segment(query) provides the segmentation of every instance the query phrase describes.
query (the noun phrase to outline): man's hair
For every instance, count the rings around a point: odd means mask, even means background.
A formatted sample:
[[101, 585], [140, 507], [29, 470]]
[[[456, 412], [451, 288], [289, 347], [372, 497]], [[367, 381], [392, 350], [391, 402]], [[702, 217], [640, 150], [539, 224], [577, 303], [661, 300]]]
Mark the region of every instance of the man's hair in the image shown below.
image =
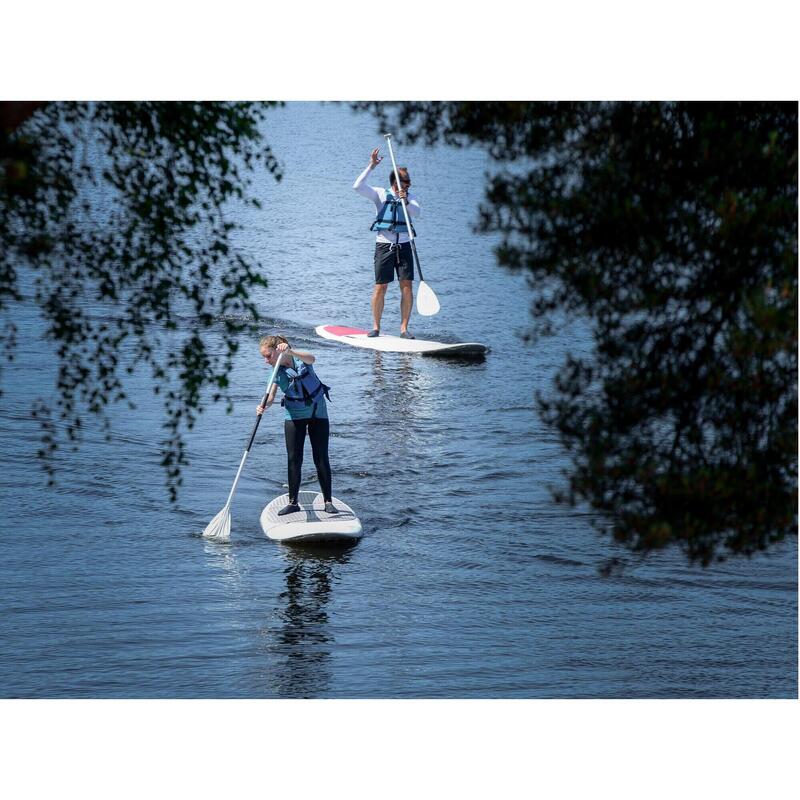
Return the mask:
[[[394, 170], [390, 172], [389, 179], [390, 185], [397, 185], [395, 172]], [[408, 168], [406, 167], [402, 166], [397, 169], [398, 173], [403, 173], [408, 174]]]
[[265, 347], [275, 349], [279, 343], [285, 343], [289, 345], [288, 339], [280, 335], [269, 335], [261, 338], [259, 342], [259, 351]]

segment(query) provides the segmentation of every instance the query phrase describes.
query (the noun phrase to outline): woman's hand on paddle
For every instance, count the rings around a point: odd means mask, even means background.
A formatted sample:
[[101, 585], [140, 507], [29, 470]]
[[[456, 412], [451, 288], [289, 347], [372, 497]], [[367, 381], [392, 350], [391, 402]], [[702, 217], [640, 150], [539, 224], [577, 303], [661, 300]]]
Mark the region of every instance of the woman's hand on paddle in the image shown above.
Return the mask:
[[265, 410], [269, 408], [273, 404], [273, 400], [269, 399], [265, 405], [258, 404], [256, 412], [258, 416], [262, 415]]
[[379, 156], [379, 148], [375, 148], [372, 152], [370, 158], [370, 167], [373, 168], [380, 164], [383, 159], [384, 158]]

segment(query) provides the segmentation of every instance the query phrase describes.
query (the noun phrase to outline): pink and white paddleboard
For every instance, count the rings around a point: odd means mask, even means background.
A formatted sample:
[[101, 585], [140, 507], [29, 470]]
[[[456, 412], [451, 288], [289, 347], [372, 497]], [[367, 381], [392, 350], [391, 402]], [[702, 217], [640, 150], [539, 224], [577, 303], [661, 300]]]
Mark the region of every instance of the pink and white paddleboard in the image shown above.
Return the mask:
[[432, 356], [455, 356], [472, 357], [484, 355], [488, 351], [488, 347], [479, 343], [460, 343], [450, 344], [420, 339], [406, 339], [399, 336], [382, 334], [372, 338], [368, 337], [369, 331], [352, 327], [335, 325], [319, 325], [315, 330], [320, 337], [337, 341], [357, 347], [387, 352], [417, 353]]

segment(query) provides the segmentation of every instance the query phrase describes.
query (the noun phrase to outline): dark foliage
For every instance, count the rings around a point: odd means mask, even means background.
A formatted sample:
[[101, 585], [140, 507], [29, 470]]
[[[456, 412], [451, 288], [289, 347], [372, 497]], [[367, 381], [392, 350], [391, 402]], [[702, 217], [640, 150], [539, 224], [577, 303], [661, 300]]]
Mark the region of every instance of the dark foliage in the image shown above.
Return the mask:
[[499, 168], [489, 180], [477, 230], [503, 234], [496, 256], [501, 266], [525, 272], [533, 289], [533, 335], [551, 332], [558, 319], [587, 319], [593, 327], [595, 350], [590, 358], [570, 357], [557, 377], [554, 393], [538, 399], [545, 420], [558, 431], [573, 460], [564, 500], [589, 502], [605, 521], [600, 526], [634, 551], [649, 552], [675, 543], [704, 566], [729, 554], [751, 554], [797, 532], [797, 109], [796, 103], [406, 103], [387, 106], [369, 103], [383, 129], [402, 133], [406, 139], [485, 147]]
[[[228, 202], [259, 205], [248, 193], [250, 172], [260, 163], [280, 180], [279, 165], [262, 141], [258, 126], [266, 112], [263, 105], [232, 103], [136, 103], [2, 104], [0, 139], [0, 308], [5, 358], [13, 359], [17, 331], [13, 322], [15, 304], [32, 300], [41, 311], [58, 360], [57, 390], [33, 410], [43, 424], [42, 460], [52, 476], [52, 456], [62, 435], [73, 442], [80, 439], [82, 417], [87, 411], [99, 416], [108, 430], [108, 406], [125, 400], [124, 375], [143, 367], [152, 373], [154, 391], [163, 397], [166, 414], [161, 442], [169, 492], [174, 499], [185, 459], [182, 431], [191, 427], [202, 408], [204, 390], [229, 401], [227, 376], [246, 320], [259, 318], [248, 292], [266, 284], [257, 264], [234, 248], [231, 236], [236, 227], [223, 213]], [[205, 333], [217, 330], [222, 346], [209, 346]], [[122, 362], [119, 351], [124, 341], [131, 356]]]

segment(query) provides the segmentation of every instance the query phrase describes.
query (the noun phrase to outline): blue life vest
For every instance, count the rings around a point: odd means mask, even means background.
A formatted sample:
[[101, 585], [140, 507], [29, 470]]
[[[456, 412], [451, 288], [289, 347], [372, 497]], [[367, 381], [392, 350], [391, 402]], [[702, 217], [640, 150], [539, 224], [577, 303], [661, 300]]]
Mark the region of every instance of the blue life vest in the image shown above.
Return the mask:
[[[390, 231], [399, 234], [401, 233], [408, 234], [408, 229], [402, 207], [402, 201], [395, 198], [389, 190], [386, 190], [386, 199], [370, 229], [372, 231]], [[415, 231], [412, 223], [412, 232], [416, 235]]]
[[329, 401], [329, 387], [320, 381], [311, 365], [300, 362], [299, 366], [289, 367], [282, 367], [289, 380], [289, 385], [280, 404], [290, 409], [296, 409], [311, 406], [322, 392]]

